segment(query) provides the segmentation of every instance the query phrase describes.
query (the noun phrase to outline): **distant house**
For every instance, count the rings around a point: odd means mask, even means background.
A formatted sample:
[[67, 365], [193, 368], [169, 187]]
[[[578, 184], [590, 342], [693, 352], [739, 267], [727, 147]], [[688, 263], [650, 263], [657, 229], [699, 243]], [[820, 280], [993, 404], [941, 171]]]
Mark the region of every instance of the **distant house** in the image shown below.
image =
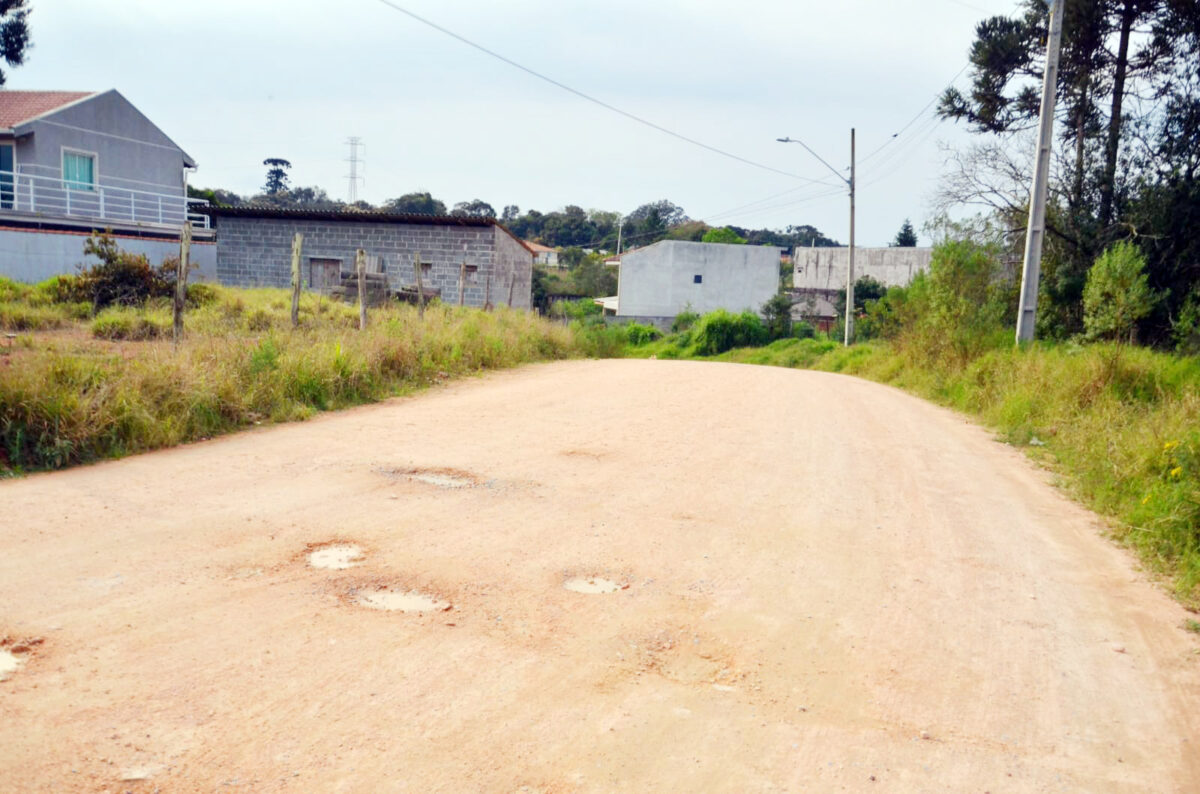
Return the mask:
[[532, 241], [524, 240], [525, 245], [533, 252], [535, 264], [545, 265], [551, 267], [559, 267], [559, 254], [558, 249], [540, 244]]
[[[855, 279], [868, 275], [887, 286], [906, 286], [919, 273], [928, 269], [933, 249], [926, 247], [855, 248]], [[832, 247], [812, 248], [798, 247], [795, 252], [793, 271], [793, 284], [797, 289], [845, 290], [849, 259], [849, 249], [845, 247]]]
[[369, 272], [382, 276], [392, 291], [416, 287], [415, 265], [420, 258], [422, 288], [438, 292], [445, 303], [457, 303], [461, 285], [463, 305], [480, 307], [505, 305], [517, 308], [531, 308], [533, 252], [523, 242], [493, 218], [356, 211], [279, 209], [270, 207], [205, 207], [198, 209], [209, 218], [216, 237], [216, 274], [219, 282], [234, 286], [288, 286], [291, 282], [291, 254], [294, 234], [303, 234], [301, 269], [305, 288], [321, 291], [337, 287], [354, 272], [357, 249], [366, 251]]
[[758, 311], [779, 289], [780, 249], [775, 247], [705, 243], [673, 240], [664, 240], [623, 254], [620, 261], [617, 301], [607, 303], [606, 308], [615, 309], [616, 316], [666, 326], [678, 314], [689, 308], [699, 314], [721, 309], [739, 312], [745, 310]]
[[0, 274], [23, 281], [37, 281], [58, 273], [71, 272], [83, 259], [83, 240], [92, 232], [110, 229], [124, 249], [146, 254], [155, 264], [177, 253], [181, 227], [187, 222], [197, 227], [193, 260], [199, 267], [198, 277], [212, 276], [215, 254], [204, 216], [192, 214], [187, 194], [187, 173], [197, 167], [193, 159], [118, 92], [30, 91], [0, 90]]

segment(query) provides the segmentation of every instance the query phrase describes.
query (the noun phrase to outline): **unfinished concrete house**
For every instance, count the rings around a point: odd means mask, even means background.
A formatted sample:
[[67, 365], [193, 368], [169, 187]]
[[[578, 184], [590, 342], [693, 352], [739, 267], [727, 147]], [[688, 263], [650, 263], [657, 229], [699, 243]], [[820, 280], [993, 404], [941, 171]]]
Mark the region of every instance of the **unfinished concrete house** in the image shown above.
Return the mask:
[[305, 288], [326, 291], [338, 288], [353, 274], [357, 248], [367, 251], [367, 271], [393, 291], [413, 290], [416, 284], [415, 261], [419, 255], [423, 290], [439, 295], [443, 302], [458, 304], [461, 287], [463, 305], [477, 307], [506, 305], [516, 308], [531, 308], [533, 253], [523, 242], [492, 218], [351, 211], [285, 209], [257, 206], [237, 207], [205, 207], [200, 210], [209, 217], [216, 236], [216, 270], [218, 282], [234, 286], [289, 286], [291, 282], [291, 254], [294, 234], [303, 234], [301, 269]]

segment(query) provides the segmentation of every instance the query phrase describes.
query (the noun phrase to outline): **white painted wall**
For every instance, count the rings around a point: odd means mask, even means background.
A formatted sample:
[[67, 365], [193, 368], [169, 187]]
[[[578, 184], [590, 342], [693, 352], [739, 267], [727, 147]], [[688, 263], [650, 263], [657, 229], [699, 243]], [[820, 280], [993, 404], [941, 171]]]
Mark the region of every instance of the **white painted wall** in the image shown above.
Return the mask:
[[[661, 241], [650, 246], [623, 254], [620, 265], [618, 294], [619, 300], [618, 316], [639, 317], [674, 317], [690, 305], [692, 310], [701, 314], [718, 309], [740, 312], [747, 309], [758, 312], [763, 304], [779, 290], [780, 249], [776, 247], [720, 244], [679, 241]], [[696, 283], [696, 276], [701, 276], [701, 283]]]
[[[907, 286], [917, 273], [927, 270], [931, 258], [932, 248], [907, 247], [855, 248], [855, 280], [865, 275], [870, 276], [887, 286]], [[797, 288], [831, 290], [845, 290], [849, 255], [849, 249], [845, 247], [833, 248], [797, 248], [795, 252], [793, 284]]]
[[[84, 255], [83, 247], [87, 234], [30, 230], [0, 229], [0, 275], [21, 282], [36, 283], [55, 275], [76, 273], [79, 263], [96, 264], [98, 260]], [[114, 233], [114, 238], [123, 250], [146, 255], [152, 265], [157, 266], [169, 257], [179, 257], [179, 242], [123, 236]], [[189, 281], [198, 282], [203, 281], [216, 282], [216, 247], [214, 243], [193, 241], [191, 257], [194, 266], [189, 275]]]

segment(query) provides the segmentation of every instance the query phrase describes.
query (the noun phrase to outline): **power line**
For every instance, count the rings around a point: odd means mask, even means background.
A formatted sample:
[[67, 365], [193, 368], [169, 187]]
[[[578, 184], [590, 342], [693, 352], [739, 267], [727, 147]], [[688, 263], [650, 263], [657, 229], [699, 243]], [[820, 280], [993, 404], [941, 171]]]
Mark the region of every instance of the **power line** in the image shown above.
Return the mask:
[[528, 74], [587, 101], [655, 130], [705, 150], [756, 168], [803, 181], [827, 186], [828, 182], [798, 175], [751, 160], [691, 138], [610, 104], [538, 72], [427, 19], [389, 0], [376, 0], [380, 3], [421, 23]]
[[969, 60], [945, 86], [937, 92], [932, 100], [928, 103], [901, 128], [882, 144], [870, 153], [860, 159], [860, 163], [865, 163], [881, 151], [892, 143], [928, 111], [933, 104], [937, 102], [947, 88], [952, 87], [955, 82], [966, 70], [970, 65]]

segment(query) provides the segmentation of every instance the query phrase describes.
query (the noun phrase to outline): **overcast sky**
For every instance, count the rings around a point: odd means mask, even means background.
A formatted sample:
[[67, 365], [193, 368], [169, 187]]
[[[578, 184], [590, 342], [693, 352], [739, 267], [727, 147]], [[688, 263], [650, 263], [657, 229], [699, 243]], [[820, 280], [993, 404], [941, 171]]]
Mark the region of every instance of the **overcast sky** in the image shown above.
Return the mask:
[[641, 203], [666, 198], [697, 219], [756, 228], [808, 223], [845, 244], [848, 236], [848, 203], [833, 174], [799, 145], [777, 143], [778, 136], [800, 138], [838, 169], [849, 165], [849, 129], [858, 128], [858, 244], [886, 245], [907, 216], [920, 228], [942, 168], [937, 142], [961, 145], [969, 136], [960, 128], [933, 120], [932, 108], [892, 140], [964, 66], [976, 21], [1012, 10], [1017, 0], [839, 0], [740, 0], [606, 0], [600, 3], [565, 0], [392, 0], [397, 4], [553, 79], [683, 135], [775, 169], [826, 183], [817, 185], [722, 157], [605, 110], [475, 50], [374, 0], [107, 0], [32, 0], [32, 48], [25, 66], [8, 72], [9, 89], [119, 90], [200, 163], [192, 184], [252, 193], [262, 188], [266, 156], [289, 159], [293, 185], [318, 185], [338, 199], [348, 197], [348, 136], [363, 138], [365, 183], [358, 195], [374, 203], [415, 190], [429, 191], [448, 204], [471, 199], [549, 211], [569, 204], [628, 213]]

